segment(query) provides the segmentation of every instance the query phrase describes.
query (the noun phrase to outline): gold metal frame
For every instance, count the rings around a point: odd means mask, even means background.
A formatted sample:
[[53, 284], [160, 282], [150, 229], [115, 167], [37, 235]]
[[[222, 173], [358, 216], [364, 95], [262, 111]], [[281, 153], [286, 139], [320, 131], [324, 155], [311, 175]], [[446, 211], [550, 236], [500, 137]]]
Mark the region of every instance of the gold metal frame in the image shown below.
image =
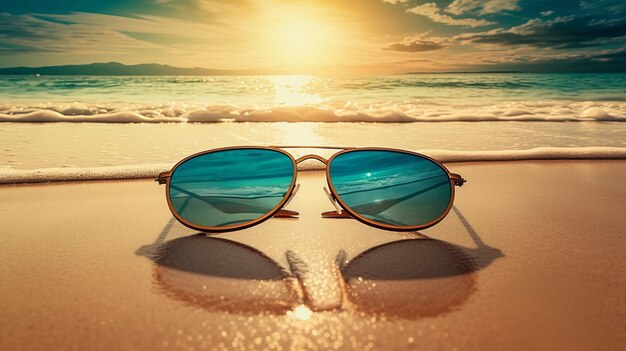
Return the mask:
[[[336, 211], [322, 212], [322, 218], [353, 218], [365, 224], [381, 229], [395, 231], [413, 231], [428, 228], [440, 222], [449, 212], [452, 207], [455, 195], [455, 186], [462, 186], [466, 181], [461, 175], [452, 173], [440, 162], [426, 155], [410, 151], [390, 148], [370, 147], [357, 148], [353, 147], [319, 146], [237, 146], [213, 149], [195, 153], [181, 160], [169, 171], [160, 173], [155, 181], [166, 186], [166, 197], [169, 209], [177, 220], [189, 228], [206, 232], [229, 232], [248, 228], [261, 223], [272, 217], [293, 218], [297, 216], [298, 212], [283, 209], [295, 194], [297, 175], [297, 164], [309, 159], [315, 159], [325, 164], [326, 179], [330, 190], [328, 194], [330, 201], [336, 206]], [[289, 157], [292, 162], [294, 172], [291, 183], [285, 195], [278, 205], [269, 212], [259, 218], [249, 222], [235, 225], [216, 227], [199, 226], [185, 220], [175, 211], [170, 198], [170, 185], [171, 177], [178, 166], [190, 159], [206, 154], [233, 149], [253, 149], [277, 151]], [[377, 222], [369, 219], [358, 214], [348, 206], [344, 202], [338, 194], [331, 180], [329, 164], [338, 156], [352, 151], [377, 150], [390, 151], [414, 155], [429, 160], [437, 165], [447, 174], [450, 181], [450, 198], [447, 208], [441, 215], [431, 222], [417, 226], [399, 226]], [[327, 159], [315, 154], [307, 154], [296, 159], [289, 153], [283, 150], [291, 148], [312, 149], [328, 149], [341, 150]]]

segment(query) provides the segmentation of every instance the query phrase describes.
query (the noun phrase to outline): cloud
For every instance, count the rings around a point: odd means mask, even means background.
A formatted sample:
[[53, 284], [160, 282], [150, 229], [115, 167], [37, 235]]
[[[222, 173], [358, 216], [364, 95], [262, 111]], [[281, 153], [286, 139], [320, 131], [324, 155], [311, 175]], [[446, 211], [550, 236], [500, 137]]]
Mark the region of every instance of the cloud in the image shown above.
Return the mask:
[[590, 58], [593, 60], [604, 62], [613, 61], [626, 62], [626, 49], [621, 48], [623, 49], [621, 49], [616, 50], [603, 52], [595, 54]]
[[485, 32], [461, 34], [455, 37], [456, 41], [506, 45], [530, 45], [536, 47], [562, 49], [587, 47], [603, 45], [615, 40], [623, 39], [626, 35], [626, 18], [607, 19], [606, 17], [587, 16], [574, 16], [558, 17], [551, 20], [533, 19], [521, 25], [507, 29], [497, 29]]
[[588, 1], [582, 0], [578, 3], [580, 7], [585, 10], [598, 10], [606, 13], [607, 12], [611, 13], [624, 10], [626, 6], [623, 0], [598, 0]]
[[444, 46], [433, 42], [420, 40], [416, 40], [408, 43], [403, 42], [392, 44], [382, 49], [387, 50], [403, 52], [419, 52], [430, 51], [440, 49], [444, 47]]
[[444, 11], [455, 15], [459, 15], [464, 13], [477, 11], [480, 15], [498, 13], [502, 11], [516, 11], [521, 9], [518, 4], [518, 0], [454, 0]]
[[416, 6], [407, 10], [407, 12], [425, 16], [434, 22], [454, 26], [479, 27], [489, 25], [495, 23], [482, 19], [477, 19], [467, 18], [457, 19], [441, 13], [440, 10], [435, 3], [425, 3], [425, 4]]
[[401, 62], [410, 63], [420, 63], [433, 62], [432, 60], [428, 59], [418, 58], [420, 59], [415, 59], [405, 60]]
[[129, 49], [151, 48], [154, 46], [147, 43], [135, 40], [121, 33], [85, 24], [49, 20], [29, 15], [13, 15], [6, 13], [0, 13], [0, 40], [4, 49], [0, 52], [3, 56], [23, 52], [70, 52], [74, 53], [78, 51], [91, 53], [98, 52], [110, 53], [123, 52]]
[[383, 50], [397, 51], [402, 52], [420, 52], [436, 50], [444, 48], [449, 41], [449, 38], [437, 37], [433, 37], [426, 39], [424, 38], [432, 31], [427, 31], [427, 32], [404, 38], [402, 42], [393, 43], [383, 48]]
[[540, 55], [525, 57], [512, 57], [507, 60], [495, 60], [492, 62], [483, 59], [483, 63], [470, 65], [470, 69], [481, 70], [487, 70], [495, 68], [507, 70], [518, 70], [530, 72], [626, 72], [626, 50], [622, 49], [615, 50], [605, 50], [598, 52], [566, 53], [557, 55]]
[[540, 15], [545, 17], [554, 14], [554, 11], [550, 10], [546, 11], [542, 11], [540, 14]]
[[[277, 1], [275, 7], [236, 12], [235, 2], [246, 6], [248, 0], [235, 0], [225, 5], [210, 7], [211, 13], [198, 11], [197, 18], [204, 17], [203, 21], [184, 18], [174, 9], [161, 15], [161, 11], [137, 12], [129, 11], [123, 15], [83, 12], [45, 13], [16, 15], [0, 12], [0, 67], [21, 65], [40, 66], [59, 63], [82, 63], [115, 61], [127, 63], [158, 62], [184, 67], [197, 66], [225, 69], [297, 69], [314, 71], [350, 65], [356, 55], [344, 48], [349, 44], [363, 49], [364, 60], [380, 56], [380, 43], [367, 45], [362, 43], [348, 42], [350, 38], [362, 39], [341, 20], [346, 15], [333, 7], [301, 1], [293, 2]], [[159, 6], [208, 5], [219, 1], [215, 0], [181, 1], [162, 2]], [[294, 47], [307, 49], [315, 53], [307, 56]], [[289, 35], [290, 28], [295, 28], [296, 33]]]
[[[48, 14], [42, 15], [14, 15], [0, 12], [0, 66], [33, 65], [47, 65], [51, 63], [71, 63], [121, 61], [128, 63], [153, 62], [169, 63], [187, 66], [213, 65], [222, 67], [224, 62], [228, 62], [230, 67], [236, 68], [244, 60], [238, 57], [233, 58], [232, 54], [247, 40], [244, 36], [245, 30], [237, 30], [238, 39], [225, 42], [222, 38], [233, 37], [232, 30], [223, 25], [205, 24], [155, 16], [129, 17], [90, 13]], [[220, 50], [207, 50], [207, 42], [211, 42]]]

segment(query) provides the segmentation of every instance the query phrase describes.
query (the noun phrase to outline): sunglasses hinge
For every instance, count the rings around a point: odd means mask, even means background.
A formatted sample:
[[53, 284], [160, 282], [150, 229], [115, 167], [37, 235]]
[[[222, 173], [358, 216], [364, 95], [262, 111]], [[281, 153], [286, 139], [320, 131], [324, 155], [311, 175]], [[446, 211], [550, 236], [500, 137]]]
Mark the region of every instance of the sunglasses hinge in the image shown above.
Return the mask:
[[161, 172], [155, 180], [160, 185], [164, 184], [168, 181], [167, 180], [171, 175], [171, 171], [167, 171], [165, 172]]
[[456, 186], [461, 187], [464, 186], [462, 185], [468, 181], [461, 176], [461, 175], [453, 173], [450, 173], [450, 179], [452, 179], [455, 185]]

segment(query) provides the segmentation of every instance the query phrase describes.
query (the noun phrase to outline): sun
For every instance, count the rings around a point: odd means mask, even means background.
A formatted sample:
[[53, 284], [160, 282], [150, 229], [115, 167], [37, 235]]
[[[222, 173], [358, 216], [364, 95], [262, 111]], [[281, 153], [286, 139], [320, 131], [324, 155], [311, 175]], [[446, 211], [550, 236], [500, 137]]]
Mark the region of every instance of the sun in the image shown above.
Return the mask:
[[285, 24], [283, 28], [280, 28], [280, 34], [277, 36], [279, 44], [289, 51], [294, 54], [300, 54], [303, 56], [314, 55], [324, 44], [330, 40], [329, 35], [329, 31], [327, 27], [318, 23], [306, 22], [295, 22]]
[[270, 45], [277, 63], [280, 63], [289, 67], [295, 67], [318, 65], [323, 64], [328, 61], [329, 55], [332, 55], [332, 49], [337, 39], [332, 35], [337, 33], [337, 29], [332, 27], [330, 24], [319, 21], [299, 19], [299, 20], [286, 21], [275, 25], [273, 38]]
[[274, 1], [268, 0], [273, 6], [263, 6], [256, 12], [248, 17], [245, 28], [255, 28], [242, 30], [242, 39], [246, 46], [245, 55], [255, 59], [253, 66], [265, 68], [285, 74], [317, 74], [333, 72], [343, 65], [352, 64], [351, 58], [356, 55], [353, 48], [357, 47], [362, 37], [359, 27], [349, 20], [351, 16], [330, 3], [320, 6], [317, 2], [291, 1]]

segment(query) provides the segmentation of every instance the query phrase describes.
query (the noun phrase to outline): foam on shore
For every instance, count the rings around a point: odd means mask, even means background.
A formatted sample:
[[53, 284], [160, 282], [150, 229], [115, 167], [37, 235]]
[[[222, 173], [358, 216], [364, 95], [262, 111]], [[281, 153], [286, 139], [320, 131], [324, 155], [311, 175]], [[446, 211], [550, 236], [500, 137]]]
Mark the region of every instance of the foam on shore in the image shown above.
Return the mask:
[[583, 122], [587, 121], [612, 122], [626, 122], [626, 101], [578, 101], [560, 100], [516, 101], [476, 104], [445, 104], [440, 102], [424, 100], [409, 100], [401, 102], [386, 101], [374, 103], [365, 103], [332, 101], [316, 104], [293, 106], [282, 105], [266, 106], [246, 106], [231, 104], [212, 104], [206, 105], [169, 103], [158, 105], [98, 104], [66, 103], [47, 103], [28, 105], [0, 105], [0, 122], [67, 122], [82, 123], [86, 122], [99, 123], [180, 123], [261, 122], [358, 122], [399, 123], [422, 122], [449, 122], [453, 121], [472, 122], [497, 121], [540, 122]]
[[[521, 160], [595, 160], [626, 159], [626, 148], [614, 147], [592, 147], [570, 148], [543, 147], [525, 150], [478, 151], [426, 150], [418, 150], [418, 152], [428, 155], [444, 163], [463, 162], [514, 161]], [[156, 178], [159, 173], [171, 169], [172, 164], [147, 164], [145, 165], [134, 165], [84, 168], [56, 168], [24, 169], [0, 169], [0, 184], [15, 184], [57, 182], [106, 180], [122, 180]], [[307, 160], [298, 166], [299, 170], [324, 170], [324, 165], [316, 161]]]

